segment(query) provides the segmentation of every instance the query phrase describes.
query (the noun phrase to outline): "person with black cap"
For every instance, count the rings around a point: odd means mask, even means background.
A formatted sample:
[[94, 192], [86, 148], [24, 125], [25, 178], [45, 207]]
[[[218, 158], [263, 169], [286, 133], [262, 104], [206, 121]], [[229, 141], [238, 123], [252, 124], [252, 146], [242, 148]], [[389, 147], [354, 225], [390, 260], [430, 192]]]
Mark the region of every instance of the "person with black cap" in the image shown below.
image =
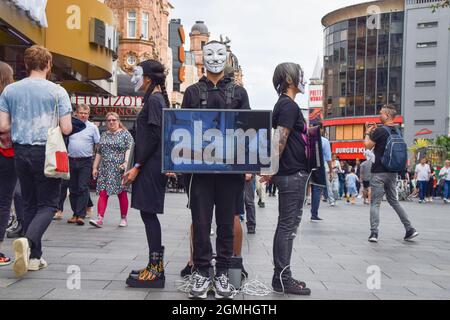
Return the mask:
[[126, 282], [128, 286], [140, 288], [164, 288], [165, 284], [164, 265], [164, 248], [162, 244], [161, 226], [157, 215], [164, 212], [165, 189], [168, 177], [161, 173], [161, 140], [162, 110], [170, 105], [165, 85], [166, 79], [166, 69], [160, 62], [153, 60], [148, 60], [140, 63], [135, 69], [131, 80], [137, 90], [145, 91], [144, 105], [136, 120], [136, 137], [134, 167], [125, 173], [123, 179], [123, 184], [133, 184], [132, 193], [131, 207], [140, 211], [145, 227], [149, 250], [149, 262], [147, 267], [141, 270], [132, 271]]
[[[244, 189], [245, 177], [241, 174], [193, 174], [186, 177], [186, 186], [189, 192], [193, 226], [193, 254], [194, 272], [193, 276], [194, 282], [193, 287], [189, 294], [189, 298], [196, 299], [205, 299], [212, 281], [214, 284], [216, 299], [230, 299], [234, 297], [229, 282], [228, 271], [233, 253], [233, 230], [235, 215], [238, 210], [236, 200]], [[227, 49], [225, 44], [215, 41], [211, 41], [204, 46], [203, 51], [204, 64], [208, 74], [201, 78], [199, 82], [187, 88], [183, 99], [182, 108], [229, 109], [250, 109], [248, 95], [245, 89], [234, 82], [232, 78], [225, 76], [225, 68], [227, 60]], [[217, 253], [215, 278], [211, 279], [209, 272], [212, 255], [212, 248], [210, 238], [210, 233], [214, 206], [216, 216], [217, 232], [216, 249]]]

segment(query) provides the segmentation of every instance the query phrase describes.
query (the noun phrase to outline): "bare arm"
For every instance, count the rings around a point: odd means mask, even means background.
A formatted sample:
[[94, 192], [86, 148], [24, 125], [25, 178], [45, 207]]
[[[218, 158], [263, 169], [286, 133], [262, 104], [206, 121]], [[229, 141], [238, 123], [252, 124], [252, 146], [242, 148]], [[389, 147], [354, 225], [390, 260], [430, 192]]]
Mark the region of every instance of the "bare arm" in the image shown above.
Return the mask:
[[11, 123], [10, 114], [2, 111], [0, 111], [0, 133], [9, 133], [11, 129]]
[[98, 174], [98, 168], [101, 161], [101, 156], [98, 152], [95, 157], [94, 163], [93, 165], [92, 176], [95, 178], [97, 178]]
[[72, 118], [70, 114], [68, 114], [60, 118], [59, 123], [61, 130], [64, 135], [69, 135], [72, 131]]

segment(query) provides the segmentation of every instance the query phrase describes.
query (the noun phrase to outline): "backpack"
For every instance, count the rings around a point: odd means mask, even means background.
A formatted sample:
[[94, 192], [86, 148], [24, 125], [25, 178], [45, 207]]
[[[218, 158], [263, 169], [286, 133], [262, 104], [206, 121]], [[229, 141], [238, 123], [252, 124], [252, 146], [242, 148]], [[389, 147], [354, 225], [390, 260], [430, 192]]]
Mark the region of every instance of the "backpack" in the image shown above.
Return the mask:
[[[237, 86], [237, 85], [233, 80], [226, 85], [225, 91], [226, 105], [226, 109], [231, 109], [232, 107], [232, 103], [235, 98], [235, 90]], [[197, 88], [200, 99], [200, 104], [201, 108], [205, 108], [207, 107], [208, 97], [208, 89], [206, 83], [205, 83], [201, 81], [195, 84], [196, 89]]]
[[408, 155], [408, 149], [407, 145], [398, 128], [395, 128], [395, 132], [393, 132], [391, 127], [383, 126], [384, 129], [388, 132], [389, 136], [387, 140], [386, 147], [383, 155], [381, 158], [381, 162], [384, 167], [390, 172], [400, 172], [404, 171], [407, 165]]

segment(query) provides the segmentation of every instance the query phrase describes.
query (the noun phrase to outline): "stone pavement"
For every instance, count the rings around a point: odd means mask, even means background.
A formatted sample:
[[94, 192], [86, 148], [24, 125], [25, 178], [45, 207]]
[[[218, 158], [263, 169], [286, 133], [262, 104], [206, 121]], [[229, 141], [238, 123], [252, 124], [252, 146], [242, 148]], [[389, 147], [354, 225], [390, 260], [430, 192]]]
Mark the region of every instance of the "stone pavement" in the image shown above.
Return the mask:
[[[346, 299], [450, 299], [450, 205], [444, 206], [441, 201], [430, 204], [404, 203], [414, 225], [422, 235], [413, 243], [403, 242], [404, 230], [396, 214], [383, 202], [381, 218], [380, 241], [377, 245], [366, 241], [369, 234], [369, 208], [362, 204], [350, 205], [341, 201], [334, 209], [322, 202], [320, 215], [325, 220], [320, 223], [310, 223], [309, 207], [306, 207], [299, 236], [295, 241], [292, 263], [293, 275], [306, 282], [313, 292], [309, 298], [274, 294], [264, 297], [257, 297], [240, 294], [236, 299]], [[166, 247], [166, 289], [160, 290], [126, 288], [125, 280], [131, 269], [145, 267], [147, 260], [147, 250], [143, 225], [137, 211], [131, 210], [129, 214], [129, 228], [117, 228], [120, 218], [117, 199], [111, 198], [104, 229], [96, 229], [88, 225], [81, 227], [67, 224], [65, 220], [53, 223], [44, 237], [44, 257], [50, 265], [45, 270], [28, 274], [21, 279], [16, 279], [10, 266], [0, 268], [0, 299], [186, 299], [187, 295], [177, 290], [180, 270], [186, 265], [189, 246], [188, 230], [190, 222], [190, 216], [186, 208], [186, 194], [168, 194], [166, 200], [166, 213], [161, 219], [163, 230], [163, 242]], [[268, 198], [265, 209], [257, 208], [257, 235], [245, 235], [243, 250], [244, 262], [251, 279], [257, 279], [270, 285], [272, 273], [272, 241], [277, 218], [277, 198]], [[81, 271], [81, 290], [67, 290], [68, 266], [78, 266]], [[372, 290], [367, 288], [368, 266], [378, 266], [381, 271], [381, 288]], [[11, 240], [4, 242], [5, 254], [11, 255]]]

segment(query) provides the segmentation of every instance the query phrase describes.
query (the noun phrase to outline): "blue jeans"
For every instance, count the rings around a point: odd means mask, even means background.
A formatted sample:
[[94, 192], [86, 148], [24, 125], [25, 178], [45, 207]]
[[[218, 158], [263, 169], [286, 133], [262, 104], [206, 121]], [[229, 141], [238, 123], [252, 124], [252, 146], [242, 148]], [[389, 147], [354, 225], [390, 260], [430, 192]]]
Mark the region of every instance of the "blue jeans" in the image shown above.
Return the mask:
[[317, 218], [318, 216], [318, 212], [320, 205], [321, 195], [324, 190], [324, 188], [319, 186], [313, 185], [311, 185], [311, 217], [313, 218]]
[[446, 180], [445, 182], [444, 189], [444, 199], [445, 199], [449, 200], [450, 196], [450, 180]]
[[275, 176], [273, 180], [279, 190], [279, 199], [278, 208], [279, 212], [277, 228], [274, 237], [273, 250], [274, 266], [274, 277], [279, 278], [281, 274], [283, 279], [289, 279], [292, 275], [290, 267], [291, 258], [294, 240], [297, 235], [297, 231], [301, 221], [307, 180], [308, 176], [308, 172], [301, 172], [288, 176]]
[[419, 192], [419, 196], [420, 200], [424, 201], [426, 194], [428, 185], [428, 181], [418, 181]]

